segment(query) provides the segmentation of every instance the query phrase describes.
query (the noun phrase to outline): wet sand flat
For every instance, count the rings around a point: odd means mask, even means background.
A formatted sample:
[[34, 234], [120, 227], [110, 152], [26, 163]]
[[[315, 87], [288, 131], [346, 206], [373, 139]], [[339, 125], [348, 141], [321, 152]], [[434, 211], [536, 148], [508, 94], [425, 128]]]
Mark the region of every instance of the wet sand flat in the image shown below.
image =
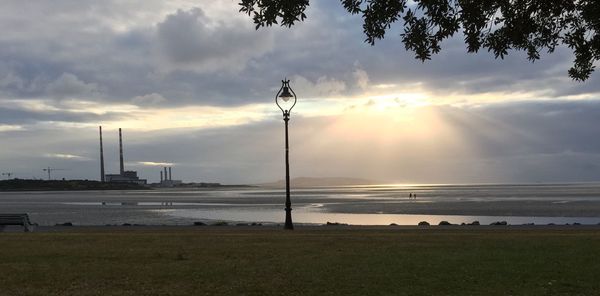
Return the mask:
[[[434, 224], [447, 220], [453, 223], [469, 223], [476, 220], [487, 224], [497, 221], [507, 221], [512, 224], [565, 224], [600, 224], [600, 183], [584, 184], [485, 185], [438, 185], [404, 186], [396, 185], [296, 188], [292, 189], [292, 205], [295, 222], [320, 225], [329, 221], [360, 225], [384, 225], [391, 224], [414, 225], [424, 220]], [[53, 225], [68, 222], [78, 225], [119, 225], [123, 224], [170, 225], [189, 225], [197, 221], [212, 223], [217, 221], [279, 223], [283, 220], [284, 193], [282, 189], [272, 188], [237, 188], [223, 189], [192, 190], [188, 189], [132, 191], [4, 192], [0, 192], [0, 213], [28, 213], [33, 221], [42, 225]], [[417, 199], [409, 199], [414, 194]]]
[[325, 205], [325, 210], [330, 212], [351, 213], [412, 214], [435, 215], [461, 215], [484, 216], [532, 216], [555, 217], [600, 217], [600, 200], [560, 202], [552, 201], [528, 200], [521, 201], [517, 200], [510, 201], [451, 201], [421, 202], [417, 201], [396, 203], [392, 202], [381, 203], [361, 202], [356, 202], [341, 204], [331, 204]]

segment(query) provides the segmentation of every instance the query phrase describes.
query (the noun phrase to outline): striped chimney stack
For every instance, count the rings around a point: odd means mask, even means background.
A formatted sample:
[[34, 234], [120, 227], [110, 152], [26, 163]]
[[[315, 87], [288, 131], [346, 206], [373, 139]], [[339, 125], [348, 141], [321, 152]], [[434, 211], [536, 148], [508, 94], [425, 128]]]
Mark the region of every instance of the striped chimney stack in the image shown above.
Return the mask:
[[102, 130], [102, 126], [99, 126], [99, 130], [100, 146], [100, 169], [101, 179], [100, 177], [101, 182], [105, 182], [105, 171], [104, 162], [103, 147]]

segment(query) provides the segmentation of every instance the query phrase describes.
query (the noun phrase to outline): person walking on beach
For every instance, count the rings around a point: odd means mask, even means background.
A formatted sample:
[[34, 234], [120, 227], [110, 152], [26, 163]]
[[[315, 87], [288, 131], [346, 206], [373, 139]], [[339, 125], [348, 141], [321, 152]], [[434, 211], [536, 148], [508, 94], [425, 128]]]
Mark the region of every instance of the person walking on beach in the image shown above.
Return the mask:
[[409, 193], [409, 199], [412, 199], [412, 193]]

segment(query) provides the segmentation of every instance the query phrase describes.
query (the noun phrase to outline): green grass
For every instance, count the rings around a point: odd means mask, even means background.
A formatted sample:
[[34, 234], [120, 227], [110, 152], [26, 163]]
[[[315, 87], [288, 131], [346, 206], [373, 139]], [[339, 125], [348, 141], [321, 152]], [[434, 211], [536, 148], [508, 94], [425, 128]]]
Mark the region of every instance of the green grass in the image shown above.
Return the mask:
[[598, 295], [600, 288], [600, 251], [600, 230], [527, 230], [393, 229], [299, 229], [292, 232], [269, 228], [262, 229], [234, 227], [200, 227], [173, 231], [153, 230], [44, 233], [0, 233], [0, 295]]

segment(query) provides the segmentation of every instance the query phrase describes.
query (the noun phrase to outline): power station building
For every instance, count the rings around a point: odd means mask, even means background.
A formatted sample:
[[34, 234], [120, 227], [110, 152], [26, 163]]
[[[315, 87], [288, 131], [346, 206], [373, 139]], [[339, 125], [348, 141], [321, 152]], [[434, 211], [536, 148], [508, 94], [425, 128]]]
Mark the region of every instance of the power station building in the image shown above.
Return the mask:
[[[182, 180], [173, 180], [172, 177], [172, 167], [164, 167], [164, 178], [163, 175], [163, 170], [160, 171], [160, 181], [159, 186], [162, 187], [173, 187], [178, 186], [182, 184]], [[168, 175], [167, 172], [167, 168], [168, 170]]]
[[122, 131], [119, 127], [119, 138], [120, 166], [120, 170], [119, 174], [105, 174], [104, 165], [103, 147], [102, 138], [102, 127], [100, 126], [100, 145], [101, 177], [101, 181], [104, 182], [127, 183], [133, 183], [143, 185], [147, 184], [147, 179], [140, 179], [137, 174], [137, 171], [125, 171], [124, 164], [123, 150], [122, 139]]

